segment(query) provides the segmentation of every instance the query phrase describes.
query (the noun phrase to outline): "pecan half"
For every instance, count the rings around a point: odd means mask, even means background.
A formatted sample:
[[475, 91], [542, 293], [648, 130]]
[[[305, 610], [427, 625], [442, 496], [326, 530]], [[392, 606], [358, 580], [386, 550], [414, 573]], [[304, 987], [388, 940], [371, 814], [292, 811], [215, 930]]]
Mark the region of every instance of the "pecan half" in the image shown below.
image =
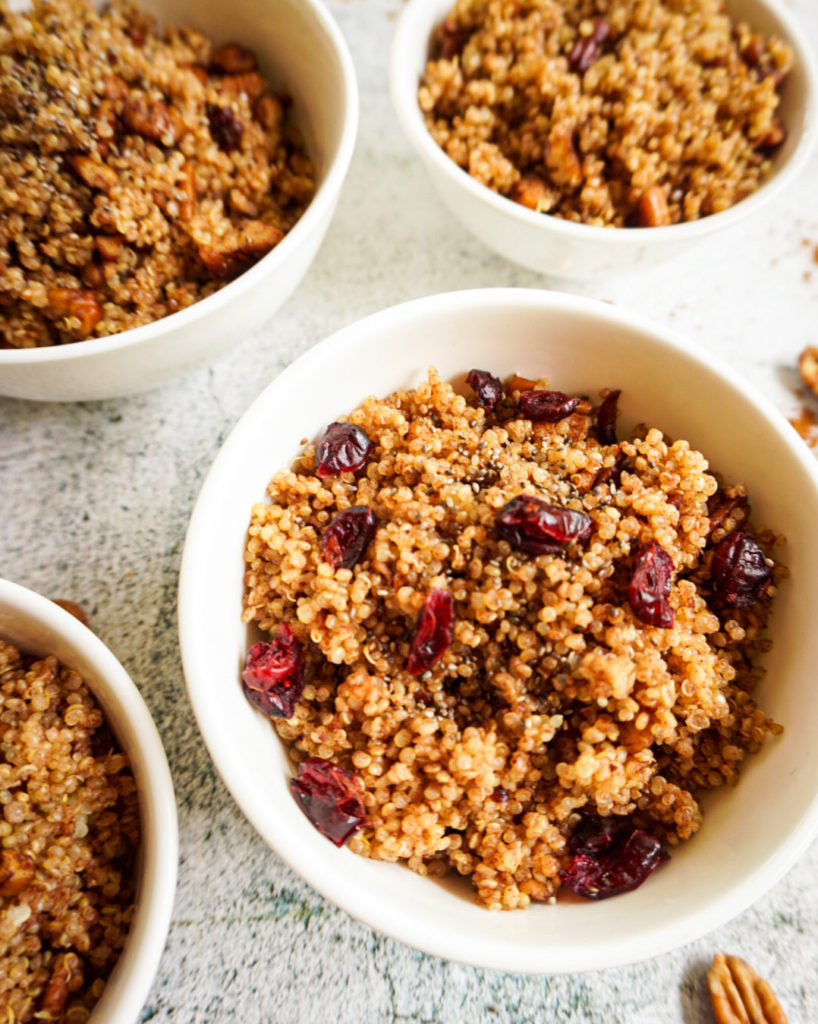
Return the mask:
[[211, 69], [225, 74], [234, 75], [257, 70], [257, 64], [255, 54], [250, 50], [235, 43], [229, 43], [220, 47], [212, 54], [210, 62]]
[[106, 192], [110, 191], [117, 183], [118, 175], [115, 170], [102, 162], [90, 156], [75, 154], [68, 158], [69, 163], [84, 182], [93, 189]]
[[232, 238], [223, 242], [219, 246], [203, 247], [199, 248], [199, 256], [210, 273], [217, 279], [231, 279], [246, 270], [274, 247], [285, 235], [277, 226], [259, 221], [248, 221]]
[[175, 145], [186, 131], [181, 117], [175, 109], [168, 107], [162, 100], [150, 100], [143, 96], [130, 99], [123, 106], [122, 117], [125, 124], [130, 130], [144, 137], [167, 146]]
[[35, 863], [26, 855], [10, 849], [5, 849], [0, 852], [0, 897], [9, 897], [17, 895], [25, 889], [35, 876]]
[[102, 308], [93, 292], [89, 291], [64, 287], [53, 287], [48, 290], [48, 299], [52, 314], [58, 318], [65, 317], [72, 321], [66, 326], [77, 338], [87, 338], [102, 316]]
[[78, 990], [83, 983], [82, 964], [77, 954], [69, 952], [58, 954], [55, 958], [51, 974], [40, 999], [35, 1019], [47, 1021], [60, 1019], [70, 993]]
[[812, 393], [818, 396], [818, 347], [808, 347], [801, 352], [798, 362], [798, 370], [802, 380]]
[[714, 958], [707, 975], [708, 985], [714, 1015], [718, 1024], [788, 1024], [787, 1018], [770, 985], [757, 974], [743, 959], [718, 953]]

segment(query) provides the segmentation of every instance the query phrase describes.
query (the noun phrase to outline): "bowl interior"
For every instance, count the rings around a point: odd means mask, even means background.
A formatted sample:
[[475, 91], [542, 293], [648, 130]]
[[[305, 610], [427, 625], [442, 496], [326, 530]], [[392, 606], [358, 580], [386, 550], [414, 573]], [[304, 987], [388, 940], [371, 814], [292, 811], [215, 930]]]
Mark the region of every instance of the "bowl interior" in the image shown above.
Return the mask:
[[[266, 841], [320, 892], [371, 926], [427, 951], [486, 967], [547, 973], [597, 968], [650, 956], [702, 934], [745, 907], [773, 883], [803, 850], [816, 825], [818, 703], [810, 698], [818, 635], [809, 622], [817, 588], [811, 567], [818, 558], [816, 470], [792, 428], [736, 375], [687, 350], [672, 336], [600, 303], [541, 292], [496, 290], [439, 296], [391, 309], [344, 330], [306, 353], [272, 384], [244, 416], [215, 461], [192, 517], [183, 561], [180, 596], [180, 632], [187, 687], [210, 752], [237, 801]], [[636, 892], [597, 904], [566, 901], [517, 913], [491, 915], [474, 904], [467, 888], [425, 880], [401, 867], [371, 862], [329, 845], [300, 813], [287, 790], [292, 767], [268, 721], [245, 701], [238, 681], [248, 636], [240, 621], [243, 542], [252, 504], [263, 499], [269, 477], [289, 464], [302, 438], [314, 437], [336, 416], [349, 411], [366, 396], [417, 384], [430, 364], [451, 380], [474, 366], [501, 374], [547, 375], [560, 390], [593, 394], [607, 385], [621, 388], [621, 428], [644, 420], [700, 448], [727, 480], [747, 482], [756, 519], [788, 537], [780, 557], [792, 568], [792, 580], [781, 589], [773, 622], [775, 644], [765, 663], [769, 672], [761, 688], [761, 705], [785, 725], [785, 732], [751, 760], [737, 788], [712, 795], [701, 832], [673, 856], [672, 863]]]
[[147, 996], [160, 959], [169, 925], [175, 888], [177, 859], [177, 826], [175, 800], [170, 774], [159, 734], [138, 691], [118, 661], [93, 633], [48, 599], [5, 580], [0, 580], [0, 635], [27, 654], [38, 656], [53, 654], [83, 676], [97, 699], [107, 720], [129, 758], [138, 787], [142, 835], [137, 869], [138, 881], [135, 915], [121, 956], [92, 1015], [93, 1024], [128, 1024], [135, 1020]]

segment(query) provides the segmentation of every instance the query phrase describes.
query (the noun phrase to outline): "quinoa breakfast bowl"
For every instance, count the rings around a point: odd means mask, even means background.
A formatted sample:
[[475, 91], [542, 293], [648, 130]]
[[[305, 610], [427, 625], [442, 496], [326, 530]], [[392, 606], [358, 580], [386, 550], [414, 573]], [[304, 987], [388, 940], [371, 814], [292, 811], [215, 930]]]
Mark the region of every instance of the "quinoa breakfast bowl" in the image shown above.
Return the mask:
[[546, 274], [578, 280], [626, 272], [677, 255], [697, 241], [752, 214], [790, 182], [807, 161], [818, 132], [818, 93], [815, 60], [803, 36], [779, 0], [652, 0], [646, 5], [627, 0], [573, 0], [569, 3], [459, 0], [410, 0], [396, 28], [390, 61], [390, 86], [396, 114], [444, 202], [482, 242], [508, 258]]
[[0, 24], [0, 60], [5, 68], [0, 169], [4, 182], [0, 259], [0, 392], [18, 397], [65, 400], [109, 397], [144, 390], [229, 348], [268, 319], [302, 279], [329, 226], [351, 156], [357, 129], [357, 87], [349, 54], [337, 27], [319, 0], [269, 0], [234, 4], [122, 2], [96, 10], [90, 0], [44, 0], [31, 8], [17, 3]]
[[[180, 639], [190, 699], [214, 761], [243, 810], [270, 846], [321, 893], [371, 926], [423, 950], [479, 966], [542, 973], [593, 969], [643, 958], [691, 940], [736, 914], [773, 884], [808, 844], [817, 825], [816, 767], [808, 738], [818, 715], [809, 694], [813, 642], [807, 619], [814, 581], [797, 570], [816, 554], [809, 513], [818, 499], [815, 469], [782, 418], [734, 373], [639, 318], [587, 300], [539, 292], [492, 290], [431, 297], [385, 311], [334, 335], [295, 361], [245, 414], [214, 463], [191, 518], [180, 578]], [[696, 779], [664, 762], [661, 785], [625, 797], [615, 763], [650, 757], [649, 747], [608, 733], [617, 693], [582, 695], [581, 669], [539, 664], [520, 624], [528, 613], [518, 600], [536, 571], [560, 573], [572, 559], [594, 569], [602, 511], [521, 458], [522, 449], [555, 429], [570, 440], [563, 459], [585, 458], [588, 472], [610, 471], [594, 437], [615, 404], [607, 389], [620, 390], [617, 436], [624, 452], [641, 437], [643, 467], [674, 452], [685, 493], [710, 513], [667, 512], [701, 557], [700, 572], [674, 584], [675, 636], [688, 617], [682, 607], [696, 589], [707, 605], [694, 614], [705, 635], [666, 660], [674, 674], [684, 660], [693, 677], [715, 679], [712, 642], [737, 670], [734, 698], [718, 683], [745, 738], [680, 754]], [[484, 445], [505, 436], [504, 447], [457, 498], [462, 482], [450, 481], [438, 507], [476, 508], [484, 538], [460, 573], [438, 538], [425, 554], [411, 539], [411, 517], [444, 514], [421, 510], [405, 479], [389, 497], [389, 474], [411, 457], [390, 432], [404, 414], [429, 464], [456, 473], [462, 454], [410, 424], [422, 405], [445, 433], [455, 415], [459, 447], [471, 451], [470, 429], [482, 422]], [[588, 835], [591, 809], [617, 824], [601, 842], [653, 844], [652, 872], [638, 888], [611, 870], [600, 880], [581, 858], [601, 840]], [[758, 540], [763, 582], [743, 612], [718, 602], [720, 542], [741, 535]], [[554, 532], [538, 551], [510, 506], [526, 497], [572, 508], [560, 539], [572, 553], [552, 559]], [[577, 403], [561, 426], [538, 422], [521, 427], [513, 410], [522, 393], [547, 394], [545, 382]], [[575, 644], [591, 626], [578, 609], [597, 584], [575, 577], [562, 592], [555, 576], [547, 621], [566, 621], [556, 593], [577, 604]], [[476, 367], [504, 380], [506, 395], [491, 412], [464, 379]], [[361, 428], [376, 446], [360, 476], [335, 478], [331, 459], [362, 456], [361, 438], [339, 421]], [[580, 759], [550, 744], [586, 698]], [[615, 569], [609, 579], [630, 625], [640, 600]], [[392, 542], [405, 552], [393, 571], [407, 578], [384, 583], [383, 557]], [[690, 707], [692, 732], [720, 719], [721, 711]], [[654, 539], [680, 564], [674, 536], [658, 523]], [[285, 687], [264, 690], [263, 645], [273, 643], [268, 669]], [[528, 662], [551, 675], [550, 690], [525, 681]], [[605, 758], [614, 752], [589, 803], [586, 783]], [[465, 551], [479, 524], [463, 521], [456, 546]], [[431, 779], [420, 799], [407, 781], [418, 770]], [[485, 589], [492, 567], [518, 575]], [[547, 803], [559, 783], [574, 810]], [[435, 594], [450, 593], [454, 624]], [[481, 636], [481, 623], [499, 623], [497, 636]], [[697, 684], [682, 684], [678, 694], [703, 696]], [[331, 809], [320, 798], [329, 788], [340, 796]], [[259, 539], [282, 556], [266, 561]], [[520, 741], [509, 760], [509, 729]], [[515, 637], [516, 658], [502, 644]], [[625, 470], [625, 491], [637, 485]]]
[[95, 1024], [131, 1024], [137, 1018], [150, 989], [165, 944], [175, 891], [178, 847], [175, 797], [160, 737], [139, 692], [114, 656], [86, 625], [56, 603], [10, 581], [0, 580], [0, 787], [4, 809], [0, 858], [0, 1004], [4, 1020], [91, 1021]]

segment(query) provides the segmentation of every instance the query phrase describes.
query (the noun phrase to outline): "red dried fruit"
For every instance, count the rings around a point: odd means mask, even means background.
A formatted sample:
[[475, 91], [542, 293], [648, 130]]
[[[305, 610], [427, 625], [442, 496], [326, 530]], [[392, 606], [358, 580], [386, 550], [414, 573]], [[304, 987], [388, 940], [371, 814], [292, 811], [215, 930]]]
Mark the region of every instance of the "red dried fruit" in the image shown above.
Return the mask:
[[600, 444], [605, 445], [612, 445], [617, 443], [616, 428], [616, 423], [618, 408], [618, 402], [621, 392], [620, 390], [613, 390], [606, 397], [600, 405], [597, 421], [597, 433]]
[[508, 502], [496, 516], [495, 523], [498, 532], [513, 548], [532, 555], [561, 553], [565, 544], [575, 541], [588, 541], [593, 530], [593, 521], [586, 513], [549, 504], [540, 498], [530, 495], [522, 495]]
[[437, 588], [429, 591], [418, 619], [412, 639], [407, 664], [407, 672], [416, 676], [430, 668], [435, 664], [451, 644], [454, 625], [454, 608], [452, 595], [448, 590]]
[[329, 425], [324, 436], [317, 446], [315, 454], [316, 466], [316, 474], [321, 478], [337, 475], [343, 472], [357, 473], [364, 467], [374, 447], [367, 435], [361, 428], [353, 424], [336, 422]]
[[611, 31], [609, 23], [603, 18], [598, 18], [594, 20], [592, 31], [589, 36], [577, 39], [570, 53], [568, 60], [570, 71], [580, 75], [584, 74], [601, 55], [603, 44], [608, 37]]
[[711, 572], [714, 588], [726, 603], [734, 607], [743, 608], [751, 607], [765, 596], [774, 575], [762, 549], [753, 538], [743, 531], [734, 531], [722, 540], [715, 548], [711, 568]]
[[480, 406], [488, 411], [492, 411], [504, 395], [503, 385], [499, 379], [486, 371], [471, 369], [466, 378], [466, 383], [474, 392]]
[[558, 391], [542, 390], [528, 390], [520, 393], [519, 400], [519, 406], [524, 415], [533, 421], [557, 422], [571, 414], [579, 404], [580, 399]]
[[208, 103], [206, 109], [211, 135], [221, 150], [228, 151], [238, 149], [243, 135], [243, 124], [231, 107]]
[[632, 576], [629, 587], [629, 602], [636, 616], [646, 624], [663, 628], [671, 628], [675, 619], [675, 614], [668, 600], [670, 594], [674, 566], [672, 558], [656, 541], [652, 542], [639, 550], [635, 556]]
[[601, 484], [612, 482], [617, 489], [620, 483], [621, 476], [627, 457], [624, 451], [620, 450], [616, 453], [613, 465], [602, 467], [595, 478], [592, 489]]
[[282, 623], [273, 642], [260, 642], [253, 645], [248, 653], [242, 676], [243, 689], [248, 700], [266, 715], [273, 718], [292, 718], [296, 702], [300, 697], [305, 684], [304, 674], [305, 664], [303, 650], [300, 643], [286, 623]]
[[455, 56], [460, 54], [471, 36], [473, 29], [460, 25], [453, 18], [446, 18], [433, 37], [432, 48], [432, 59], [441, 59], [450, 60]]
[[361, 792], [361, 784], [356, 776], [330, 761], [319, 757], [310, 757], [298, 766], [297, 775], [290, 783], [293, 795], [300, 808], [320, 833], [339, 847], [352, 835], [367, 823]]
[[332, 521], [324, 533], [321, 543], [321, 556], [334, 568], [351, 568], [360, 560], [373, 537], [377, 527], [377, 521], [373, 512], [368, 506], [361, 505], [351, 507], [339, 513]]
[[594, 815], [583, 819], [569, 842], [569, 848], [573, 855], [567, 867], [560, 872], [560, 879], [567, 888], [576, 894], [587, 898], [599, 900], [636, 889], [668, 856], [661, 840], [647, 832], [633, 827], [628, 820], [601, 818]]

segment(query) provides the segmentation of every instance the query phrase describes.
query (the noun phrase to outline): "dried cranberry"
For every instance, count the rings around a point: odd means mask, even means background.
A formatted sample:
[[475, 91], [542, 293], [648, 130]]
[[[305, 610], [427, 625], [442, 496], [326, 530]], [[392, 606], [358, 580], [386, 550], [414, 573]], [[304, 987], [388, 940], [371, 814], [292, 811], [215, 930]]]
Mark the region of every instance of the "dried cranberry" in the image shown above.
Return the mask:
[[603, 18], [598, 18], [594, 20], [591, 34], [586, 37], [581, 37], [575, 42], [568, 59], [570, 71], [582, 75], [598, 60], [601, 54], [603, 44], [610, 34], [610, 24]]
[[300, 643], [287, 624], [282, 623], [275, 639], [270, 643], [260, 642], [253, 645], [248, 653], [242, 678], [244, 692], [249, 701], [265, 714], [274, 718], [290, 718], [304, 687], [304, 654]]
[[754, 605], [765, 595], [772, 580], [772, 568], [768, 565], [764, 552], [754, 539], [742, 531], [735, 531], [723, 539], [715, 548], [711, 569], [714, 588], [726, 603], [734, 607], [745, 608]]
[[361, 428], [353, 424], [336, 422], [329, 425], [322, 440], [318, 443], [315, 454], [317, 475], [322, 478], [346, 472], [357, 473], [364, 467], [374, 447], [372, 442]]
[[466, 378], [466, 382], [473, 390], [480, 406], [488, 411], [492, 411], [504, 395], [503, 385], [499, 379], [486, 371], [471, 369]]
[[591, 899], [604, 899], [637, 888], [668, 856], [661, 840], [647, 832], [633, 827], [630, 822], [588, 815], [578, 826], [568, 846], [573, 855], [567, 867], [560, 872], [560, 879], [567, 888], [576, 894]]
[[559, 553], [565, 544], [574, 541], [588, 541], [593, 529], [593, 521], [586, 513], [549, 504], [536, 496], [522, 495], [508, 502], [496, 516], [495, 522], [498, 533], [514, 548], [532, 555]]
[[360, 560], [373, 537], [378, 523], [372, 510], [367, 506], [361, 505], [351, 507], [341, 512], [335, 517], [326, 530], [321, 541], [321, 556], [334, 568], [351, 568]]
[[438, 588], [429, 591], [418, 619], [412, 639], [407, 664], [407, 672], [416, 676], [433, 666], [451, 644], [454, 625], [454, 610], [452, 594], [447, 590]]
[[675, 614], [668, 600], [670, 594], [674, 566], [672, 558], [655, 540], [638, 551], [634, 559], [633, 571], [629, 587], [629, 602], [636, 616], [646, 624], [663, 628], [669, 628], [674, 624]]
[[339, 847], [353, 834], [367, 823], [361, 792], [361, 784], [357, 777], [330, 761], [319, 757], [311, 757], [299, 764], [296, 778], [291, 780], [291, 790], [300, 808], [320, 833]]
[[617, 443], [616, 428], [617, 408], [621, 390], [614, 390], [609, 393], [600, 405], [597, 422], [597, 433], [600, 444], [605, 445], [612, 445]]
[[557, 422], [571, 414], [579, 404], [579, 399], [558, 391], [540, 390], [528, 390], [520, 393], [519, 398], [519, 406], [524, 415], [533, 421]]
[[239, 148], [243, 133], [243, 124], [231, 107], [208, 103], [206, 109], [211, 135], [221, 150], [228, 151]]

